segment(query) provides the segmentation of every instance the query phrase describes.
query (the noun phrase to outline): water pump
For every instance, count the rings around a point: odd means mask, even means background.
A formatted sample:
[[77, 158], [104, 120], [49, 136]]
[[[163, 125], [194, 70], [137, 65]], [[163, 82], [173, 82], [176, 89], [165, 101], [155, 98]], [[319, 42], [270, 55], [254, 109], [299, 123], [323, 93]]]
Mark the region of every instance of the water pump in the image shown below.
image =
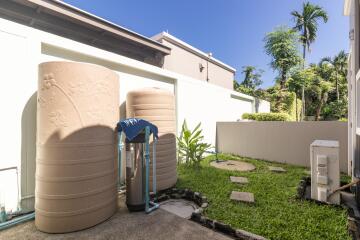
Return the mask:
[[119, 155], [118, 159], [119, 173], [119, 187], [121, 180], [121, 169], [123, 145], [122, 140], [122, 132], [125, 136], [126, 162], [126, 202], [127, 206], [130, 211], [140, 211], [144, 210], [148, 213], [159, 207], [159, 205], [150, 201], [149, 183], [150, 165], [150, 147], [149, 140], [151, 133], [153, 136], [153, 155], [152, 159], [153, 173], [153, 191], [156, 195], [156, 142], [158, 138], [158, 130], [156, 126], [145, 120], [136, 118], [130, 118], [119, 122], [117, 126], [118, 132], [118, 137], [119, 145], [118, 143]]

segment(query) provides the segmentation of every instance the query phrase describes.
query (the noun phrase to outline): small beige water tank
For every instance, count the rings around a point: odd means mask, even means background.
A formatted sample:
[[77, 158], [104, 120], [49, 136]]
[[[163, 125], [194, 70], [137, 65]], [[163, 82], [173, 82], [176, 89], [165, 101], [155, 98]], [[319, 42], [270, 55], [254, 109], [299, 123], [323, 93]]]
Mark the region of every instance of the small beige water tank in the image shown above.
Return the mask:
[[100, 66], [82, 63], [62, 62], [49, 62], [40, 64], [39, 70], [37, 118], [37, 147], [35, 203], [35, 224], [39, 230], [52, 233], [61, 233], [81, 230], [95, 225], [105, 220], [114, 214], [117, 208], [117, 169], [116, 136], [114, 129], [119, 117], [119, 86], [117, 74], [110, 70]]
[[127, 94], [126, 109], [126, 113], [128, 118], [132, 117], [141, 118], [149, 121], [157, 126], [159, 130], [159, 139], [156, 147], [156, 159], [157, 163], [156, 167], [157, 185], [157, 190], [162, 190], [174, 186], [177, 180], [176, 165], [177, 162], [176, 157], [176, 126], [175, 103], [175, 99], [174, 94], [169, 91], [156, 88], [146, 88], [132, 91]]

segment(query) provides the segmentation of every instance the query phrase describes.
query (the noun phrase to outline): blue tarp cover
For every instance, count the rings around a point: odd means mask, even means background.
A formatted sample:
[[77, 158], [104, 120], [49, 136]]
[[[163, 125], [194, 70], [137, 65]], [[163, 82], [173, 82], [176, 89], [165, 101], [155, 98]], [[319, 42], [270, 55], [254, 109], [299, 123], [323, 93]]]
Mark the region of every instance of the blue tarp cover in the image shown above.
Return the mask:
[[128, 118], [117, 123], [118, 132], [123, 131], [125, 134], [127, 139], [131, 141], [134, 138], [140, 133], [143, 131], [145, 131], [145, 127], [149, 126], [150, 128], [150, 134], [152, 133], [157, 140], [158, 136], [158, 128], [154, 125], [147, 121], [139, 118]]

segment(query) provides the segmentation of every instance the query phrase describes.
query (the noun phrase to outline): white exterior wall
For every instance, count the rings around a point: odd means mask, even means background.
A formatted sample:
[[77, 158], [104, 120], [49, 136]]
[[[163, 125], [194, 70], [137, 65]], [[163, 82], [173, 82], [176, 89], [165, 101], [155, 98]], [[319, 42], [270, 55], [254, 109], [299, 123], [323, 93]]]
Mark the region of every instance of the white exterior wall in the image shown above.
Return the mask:
[[269, 111], [270, 109], [270, 102], [262, 100], [260, 100], [259, 103], [257, 112], [261, 113], [262, 112], [271, 112]]
[[[187, 119], [190, 126], [195, 126], [198, 122], [202, 122], [206, 141], [215, 145], [216, 121], [234, 121], [240, 118], [243, 112], [254, 112], [254, 98], [217, 86], [203, 82], [131, 59], [51, 34], [2, 19], [0, 19], [0, 76], [2, 80], [2, 91], [0, 97], [0, 107], [3, 113], [1, 118], [0, 131], [2, 135], [0, 139], [2, 158], [0, 162], [0, 168], [16, 166], [21, 172], [21, 197], [27, 197], [25, 203], [30, 209], [33, 205], [34, 186], [36, 117], [36, 97], [38, 72], [38, 64], [44, 61], [61, 60], [89, 62], [105, 66], [117, 72], [120, 78], [120, 118], [125, 118], [125, 102], [127, 91], [144, 87], [158, 87], [170, 90], [176, 94], [178, 131], [180, 130], [183, 119]], [[16, 177], [15, 172], [0, 172], [0, 204], [5, 204], [7, 210], [15, 210], [17, 201]], [[265, 101], [260, 109], [265, 112], [270, 112], [269, 104]]]
[[236, 121], [237, 119], [241, 119], [242, 114], [246, 112], [253, 112], [253, 98], [239, 93], [235, 93], [227, 89], [189, 78], [183, 77], [177, 84], [177, 111], [178, 131], [180, 131], [182, 123], [186, 119], [189, 127], [193, 128], [200, 122], [202, 123], [202, 127], [205, 139], [205, 141], [215, 146], [216, 128], [216, 122], [221, 121]]
[[348, 67], [348, 95], [349, 99], [348, 114], [348, 140], [349, 144], [348, 153], [349, 159], [348, 168], [348, 172], [353, 174], [353, 176], [358, 175], [355, 171], [355, 165], [359, 163], [357, 162], [358, 156], [358, 148], [357, 144], [359, 144], [357, 139], [359, 134], [360, 115], [358, 113], [360, 110], [360, 105], [358, 104], [360, 101], [359, 92], [360, 88], [359, 81], [360, 77], [359, 68], [359, 46], [360, 42], [358, 37], [360, 32], [359, 17], [359, 13], [360, 9], [359, 4], [359, 0], [345, 0], [344, 14], [349, 16], [349, 32], [352, 36], [350, 39], [350, 45]]

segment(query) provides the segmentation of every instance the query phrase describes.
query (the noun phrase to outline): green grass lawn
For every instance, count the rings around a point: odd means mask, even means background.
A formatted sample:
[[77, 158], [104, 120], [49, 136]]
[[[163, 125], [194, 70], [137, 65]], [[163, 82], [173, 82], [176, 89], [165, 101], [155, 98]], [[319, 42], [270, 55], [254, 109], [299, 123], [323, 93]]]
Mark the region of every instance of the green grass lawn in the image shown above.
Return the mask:
[[[179, 179], [177, 185], [180, 188], [189, 188], [195, 191], [199, 191], [208, 197], [209, 202], [209, 206], [205, 213], [208, 217], [231, 225], [232, 227], [241, 229], [261, 235], [269, 239], [299, 239], [303, 240], [307, 239], [312, 240], [319, 239], [324, 240], [337, 239], [342, 240], [351, 239], [347, 232], [347, 215], [346, 210], [339, 207], [335, 207], [320, 205], [310, 202], [296, 199], [296, 192], [297, 186], [302, 177], [306, 176], [305, 168], [294, 166], [226, 155], [220, 155], [218, 159], [237, 159], [251, 163], [256, 166], [256, 170], [249, 172], [239, 172], [216, 169], [210, 166], [209, 162], [214, 159], [214, 156], [207, 157], [202, 163], [201, 169], [196, 169], [182, 165], [178, 165], [178, 171]], [[250, 192], [254, 193], [256, 204], [251, 204], [233, 202], [229, 198], [230, 194], [232, 190]], [[249, 178], [249, 183], [242, 186], [230, 182], [229, 176], [243, 176]], [[287, 173], [273, 173], [268, 170], [269, 165], [276, 166], [280, 166], [286, 169]]]

